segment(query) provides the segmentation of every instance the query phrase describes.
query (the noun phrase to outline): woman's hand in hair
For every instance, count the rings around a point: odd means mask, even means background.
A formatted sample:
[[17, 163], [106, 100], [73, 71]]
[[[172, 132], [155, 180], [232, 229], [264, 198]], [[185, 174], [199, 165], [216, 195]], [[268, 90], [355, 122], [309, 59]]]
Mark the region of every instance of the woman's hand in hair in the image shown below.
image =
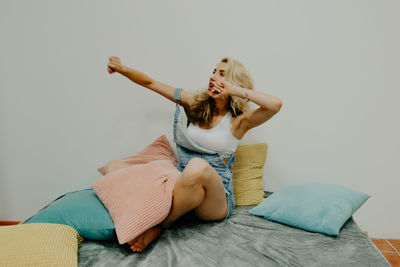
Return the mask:
[[125, 70], [125, 66], [121, 64], [121, 62], [120, 58], [115, 56], [111, 56], [109, 59], [109, 62], [107, 66], [107, 69], [110, 74], [113, 74], [115, 72], [121, 73]]

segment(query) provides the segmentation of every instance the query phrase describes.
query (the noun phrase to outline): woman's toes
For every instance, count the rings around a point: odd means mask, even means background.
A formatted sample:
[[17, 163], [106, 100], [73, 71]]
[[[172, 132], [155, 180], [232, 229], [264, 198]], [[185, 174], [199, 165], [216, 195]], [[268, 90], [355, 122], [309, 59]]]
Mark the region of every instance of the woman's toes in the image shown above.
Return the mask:
[[133, 251], [137, 252], [141, 252], [153, 241], [157, 238], [158, 238], [161, 233], [161, 226], [157, 226], [150, 229], [149, 229], [133, 240], [128, 242], [128, 243]]
[[139, 248], [134, 246], [133, 244], [131, 247], [131, 249], [132, 251], [137, 252], [142, 252], [142, 249]]

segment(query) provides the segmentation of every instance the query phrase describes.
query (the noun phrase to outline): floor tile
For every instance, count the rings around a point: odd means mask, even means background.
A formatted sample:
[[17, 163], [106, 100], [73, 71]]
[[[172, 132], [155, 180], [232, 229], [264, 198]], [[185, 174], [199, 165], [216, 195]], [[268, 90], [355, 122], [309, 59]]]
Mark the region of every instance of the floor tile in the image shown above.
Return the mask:
[[388, 244], [386, 240], [382, 239], [373, 239], [371, 240], [380, 251], [389, 252], [395, 252], [395, 250]]
[[391, 239], [388, 240], [390, 243], [397, 251], [398, 252], [400, 253], [400, 240], [389, 240]]
[[400, 256], [396, 253], [382, 253], [384, 256], [389, 262], [392, 266], [393, 267], [400, 267]]

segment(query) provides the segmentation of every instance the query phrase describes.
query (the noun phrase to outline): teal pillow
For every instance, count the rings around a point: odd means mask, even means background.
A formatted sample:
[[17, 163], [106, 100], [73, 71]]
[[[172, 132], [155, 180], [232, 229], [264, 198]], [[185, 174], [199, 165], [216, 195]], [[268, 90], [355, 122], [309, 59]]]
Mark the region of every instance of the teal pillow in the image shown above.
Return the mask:
[[351, 217], [370, 196], [364, 193], [353, 190], [339, 185], [320, 183], [298, 183], [289, 185], [274, 193], [257, 206], [253, 208], [249, 211], [250, 214], [263, 217], [263, 218], [306, 230], [336, 236], [345, 222]]
[[114, 224], [107, 210], [97, 196], [93, 189], [85, 189], [79, 191], [67, 193], [66, 195], [56, 200], [24, 223], [52, 223], [68, 225], [76, 229], [80, 235], [89, 239], [98, 240], [107, 240], [116, 238]]

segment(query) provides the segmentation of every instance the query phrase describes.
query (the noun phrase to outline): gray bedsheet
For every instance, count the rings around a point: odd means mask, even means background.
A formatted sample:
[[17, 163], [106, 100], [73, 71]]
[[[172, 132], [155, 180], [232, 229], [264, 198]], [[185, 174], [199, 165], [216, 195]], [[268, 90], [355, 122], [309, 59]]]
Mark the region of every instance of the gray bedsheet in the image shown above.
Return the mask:
[[229, 219], [219, 222], [203, 222], [191, 215], [190, 213], [182, 217], [169, 229], [164, 229], [160, 237], [148, 246], [143, 253], [133, 253], [128, 245], [119, 245], [117, 240], [107, 241], [96, 241], [86, 240], [80, 245], [78, 250], [79, 266], [196, 266], [337, 266], [391, 266], [373, 244], [367, 235], [363, 233], [353, 219], [349, 219], [343, 227], [338, 237], [333, 237], [301, 230], [248, 214], [249, 210], [255, 206], [242, 207], [238, 206]]

